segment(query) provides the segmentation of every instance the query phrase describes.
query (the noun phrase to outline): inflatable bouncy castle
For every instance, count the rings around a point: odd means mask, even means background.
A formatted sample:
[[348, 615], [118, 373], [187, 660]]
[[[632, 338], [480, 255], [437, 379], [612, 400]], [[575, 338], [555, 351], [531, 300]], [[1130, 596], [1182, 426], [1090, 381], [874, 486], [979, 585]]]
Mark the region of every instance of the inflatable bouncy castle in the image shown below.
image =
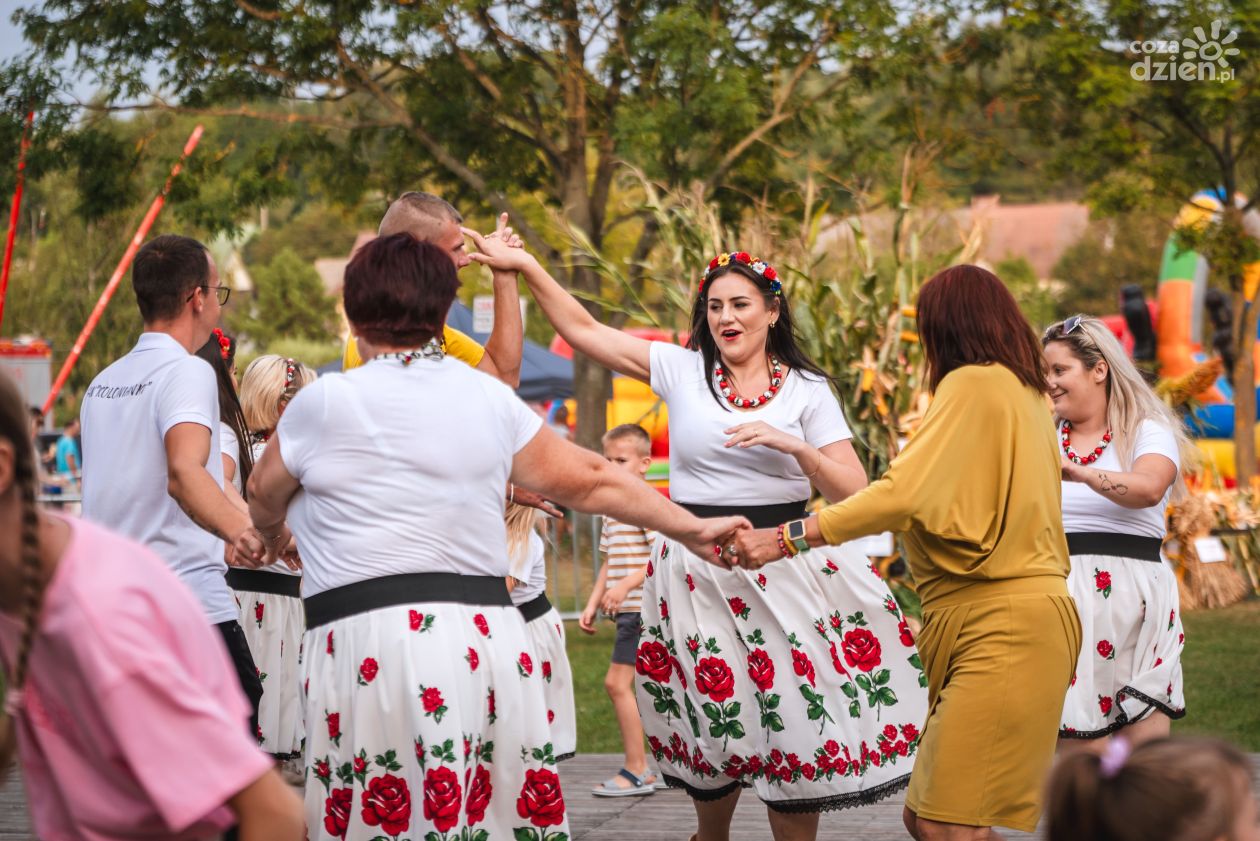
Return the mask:
[[[1143, 346], [1143, 334], [1152, 330], [1154, 358], [1158, 360], [1160, 379], [1169, 380], [1187, 375], [1211, 355], [1203, 346], [1203, 327], [1205, 316], [1213, 323], [1213, 350], [1225, 360], [1225, 370], [1212, 386], [1197, 396], [1198, 405], [1190, 415], [1191, 430], [1207, 462], [1227, 481], [1234, 476], [1234, 394], [1229, 375], [1233, 362], [1230, 342], [1232, 297], [1208, 286], [1209, 267], [1205, 258], [1196, 252], [1179, 250], [1174, 233], [1165, 242], [1159, 277], [1157, 303], [1132, 307], [1126, 290], [1123, 314], [1104, 319], [1137, 360], [1151, 357]], [[1199, 192], [1181, 209], [1175, 221], [1175, 228], [1192, 227], [1210, 222], [1223, 210], [1223, 191], [1207, 190]], [[1244, 284], [1247, 300], [1254, 300], [1260, 281], [1260, 261], [1244, 267]], [[1244, 227], [1254, 237], [1260, 238], [1260, 213], [1253, 209], [1244, 216]], [[1257, 374], [1257, 396], [1260, 403], [1260, 341], [1251, 346]], [[1236, 193], [1235, 206], [1242, 207], [1247, 201]], [[1260, 445], [1260, 427], [1256, 438]]]

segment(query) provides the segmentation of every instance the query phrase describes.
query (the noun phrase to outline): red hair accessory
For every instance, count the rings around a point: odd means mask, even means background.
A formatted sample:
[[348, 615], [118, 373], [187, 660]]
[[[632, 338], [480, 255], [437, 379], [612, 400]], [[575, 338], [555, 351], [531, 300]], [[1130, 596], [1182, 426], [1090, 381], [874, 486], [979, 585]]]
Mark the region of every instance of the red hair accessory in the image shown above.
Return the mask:
[[293, 387], [294, 381], [296, 374], [296, 361], [292, 358], [285, 358], [285, 373], [283, 391], [287, 394]]
[[215, 327], [212, 331], [218, 342], [220, 349], [221, 358], [226, 361], [229, 357], [231, 348], [231, 339], [223, 333], [222, 329]]
[[711, 260], [704, 277], [701, 281], [698, 292], [703, 296], [704, 288], [712, 274], [718, 269], [727, 266], [733, 262], [747, 266], [767, 281], [771, 292], [775, 295], [782, 295], [782, 285], [774, 268], [764, 261], [752, 257], [746, 252], [741, 251], [729, 253], [722, 253]]

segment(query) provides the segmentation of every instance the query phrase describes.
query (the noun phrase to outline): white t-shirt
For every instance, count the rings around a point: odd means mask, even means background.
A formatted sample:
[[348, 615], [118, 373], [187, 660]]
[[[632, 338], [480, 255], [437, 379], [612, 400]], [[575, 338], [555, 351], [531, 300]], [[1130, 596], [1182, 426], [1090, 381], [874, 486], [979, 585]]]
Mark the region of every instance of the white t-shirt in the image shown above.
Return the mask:
[[[1062, 486], [1063, 527], [1065, 532], [1104, 532], [1163, 538], [1166, 533], [1166, 511], [1171, 489], [1157, 505], [1141, 509], [1124, 508], [1081, 482], [1063, 481]], [[1147, 419], [1139, 427], [1133, 449], [1133, 462], [1143, 455], [1157, 454], [1165, 457], [1180, 469], [1179, 453], [1175, 437], [1171, 430], [1156, 421]], [[1121, 465], [1114, 441], [1090, 467], [1102, 471], [1126, 472], [1132, 468]]]
[[511, 591], [511, 598], [514, 605], [524, 604], [544, 592], [546, 585], [545, 543], [535, 529], [531, 529], [527, 542], [522, 551], [510, 559], [509, 574], [519, 582]]
[[223, 456], [227, 456], [233, 463], [236, 468], [231, 479], [231, 483], [239, 494], [242, 490], [241, 473], [239, 459], [238, 439], [234, 431], [229, 424], [220, 422], [220, 451]]
[[395, 359], [376, 359], [346, 373], [325, 375], [293, 397], [280, 421], [276, 435], [284, 465], [303, 485], [290, 503], [287, 520], [296, 537], [304, 568], [302, 591], [304, 597], [366, 579], [404, 573], [439, 572], [507, 577], [508, 567], [504, 513], [506, 488], [513, 457], [536, 435], [543, 422], [506, 385], [448, 355], [440, 360], [417, 358], [406, 367]]
[[220, 539], [196, 525], [168, 493], [168, 472], [164, 441], [167, 431], [179, 423], [194, 423], [208, 428], [211, 438], [206, 468], [218, 487], [223, 485], [217, 384], [212, 367], [166, 334], [143, 332], [132, 351], [96, 375], [84, 396], [81, 409], [83, 456], [83, 516], [142, 543], [158, 554], [199, 598], [212, 624], [236, 620], [238, 611], [225, 579], [224, 544]]
[[[301, 570], [294, 570], [282, 561], [276, 561], [271, 564], [260, 567], [259, 571], [269, 572], [292, 575], [301, 575]], [[266, 441], [259, 441], [255, 439], [251, 444], [251, 455], [255, 466], [260, 459], [267, 445]]]
[[702, 354], [663, 342], [650, 343], [650, 386], [668, 405], [670, 444], [670, 496], [680, 502], [715, 505], [767, 505], [808, 499], [811, 485], [795, 458], [759, 445], [745, 449], [723, 447], [729, 436], [722, 431], [739, 424], [762, 421], [817, 448], [853, 437], [842, 411], [828, 384], [816, 376], [790, 369], [776, 397], [755, 410], [738, 411], [715, 400], [705, 381], [713, 372], [705, 372]]

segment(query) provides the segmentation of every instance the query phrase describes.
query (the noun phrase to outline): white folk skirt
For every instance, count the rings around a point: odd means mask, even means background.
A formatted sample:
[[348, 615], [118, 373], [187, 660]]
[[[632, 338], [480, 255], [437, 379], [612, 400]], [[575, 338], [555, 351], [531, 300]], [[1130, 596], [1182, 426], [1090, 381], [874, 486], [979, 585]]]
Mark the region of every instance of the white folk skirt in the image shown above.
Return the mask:
[[1084, 554], [1072, 556], [1067, 586], [1077, 605], [1082, 628], [1082, 645], [1075, 673], [1065, 699], [1060, 738], [1099, 738], [1143, 719], [1156, 710], [1175, 720], [1185, 715], [1181, 657], [1185, 639], [1181, 621], [1176, 578], [1168, 563], [1105, 555]]
[[567, 654], [565, 630], [559, 613], [553, 606], [545, 615], [525, 623], [533, 657], [533, 665], [542, 681], [555, 758], [560, 761], [573, 757], [576, 752], [576, 718], [572, 676]]
[[768, 565], [758, 572], [723, 570], [690, 553], [681, 543], [659, 537], [646, 575], [642, 613], [644, 630], [637, 655], [636, 693], [650, 747], [666, 781], [700, 800], [718, 799], [739, 786], [749, 786], [773, 809], [790, 812], [814, 812], [872, 803], [907, 785], [927, 711], [926, 681], [911, 634], [892, 595], [867, 558], [852, 547], [826, 547]]
[[262, 750], [280, 759], [294, 758], [301, 755], [305, 732], [301, 677], [303, 654], [304, 613], [301, 598], [259, 592], [234, 591], [239, 610], [239, 620], [258, 671], [263, 690], [258, 712], [259, 742]]
[[567, 819], [548, 728], [542, 675], [533, 664], [525, 624], [517, 608], [446, 603], [422, 603], [371, 610], [314, 627], [306, 632], [307, 719], [324, 725], [312, 727], [306, 743], [305, 809], [309, 838], [366, 841], [380, 838], [563, 841], [568, 837]]

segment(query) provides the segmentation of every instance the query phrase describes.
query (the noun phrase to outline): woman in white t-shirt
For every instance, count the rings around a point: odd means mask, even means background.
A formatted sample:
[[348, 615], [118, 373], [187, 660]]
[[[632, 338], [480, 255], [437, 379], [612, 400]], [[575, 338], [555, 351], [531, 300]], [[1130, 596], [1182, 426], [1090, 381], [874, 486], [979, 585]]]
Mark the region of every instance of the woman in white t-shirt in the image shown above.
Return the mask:
[[748, 522], [735, 517], [701, 521], [590, 452], [558, 439], [506, 385], [444, 353], [438, 338], [459, 284], [449, 251], [403, 234], [376, 239], [358, 250], [344, 274], [344, 309], [366, 364], [346, 373], [323, 376], [291, 400], [249, 483], [249, 505], [255, 525], [274, 548], [287, 539], [286, 515], [301, 553], [305, 624], [306, 721], [327, 723], [309, 730], [305, 747], [307, 820], [311, 838], [363, 841], [380, 837], [559, 838], [568, 832], [540, 671], [522, 667], [529, 645], [524, 619], [509, 598], [503, 488], [511, 481], [565, 505], [658, 529], [704, 552]]
[[1072, 563], [1068, 583], [1081, 619], [1083, 640], [1076, 671], [1065, 700], [1060, 739], [1099, 739], [1123, 728], [1130, 741], [1168, 736], [1171, 720], [1185, 715], [1181, 661], [1184, 642], [1175, 575], [1160, 555], [1169, 500], [1185, 491], [1179, 470], [1193, 450], [1180, 420], [1151, 390], [1109, 329], [1098, 319], [1076, 316], [1048, 328], [1042, 339], [1062, 449], [1062, 511]]
[[[303, 609], [300, 597], [300, 567], [280, 560], [259, 569], [230, 568], [226, 577], [237, 601], [240, 622], [265, 690], [259, 706], [259, 738], [262, 749], [281, 760], [299, 759], [306, 730], [301, 695], [302, 636], [305, 630]], [[252, 465], [261, 455], [288, 402], [302, 388], [315, 381], [316, 373], [309, 367], [293, 359], [267, 353], [250, 362], [240, 382], [240, 406]], [[225, 460], [225, 477], [232, 475]]]
[[508, 583], [512, 601], [525, 619], [532, 655], [531, 660], [519, 663], [522, 670], [538, 669], [542, 678], [554, 753], [558, 762], [570, 758], [576, 753], [576, 719], [571, 670], [567, 655], [565, 632], [560, 614], [551, 604], [546, 594], [546, 560], [544, 543], [536, 525], [539, 510], [509, 502], [506, 515], [507, 541], [510, 565]]
[[[643, 632], [636, 663], [639, 708], [651, 750], [668, 784], [685, 789], [695, 802], [700, 837], [725, 837], [741, 787], [750, 786], [767, 805], [775, 838], [813, 838], [820, 812], [877, 801], [907, 785], [927, 709], [919, 660], [898, 605], [865, 556], [850, 546], [808, 552], [806, 562], [751, 572], [730, 568], [734, 557], [721, 555], [722, 569], [668, 538], [657, 541], [643, 586]], [[773, 268], [743, 252], [721, 254], [710, 263], [692, 310], [690, 349], [638, 339], [598, 322], [532, 259], [492, 243], [473, 259], [522, 271], [537, 301], [565, 341], [600, 364], [650, 384], [669, 408], [671, 497], [700, 515], [738, 513], [765, 527], [803, 516], [812, 482], [827, 499], [841, 499], [867, 485], [866, 476], [850, 442], [851, 434], [825, 376], [798, 347], [792, 331], [791, 312]]]

